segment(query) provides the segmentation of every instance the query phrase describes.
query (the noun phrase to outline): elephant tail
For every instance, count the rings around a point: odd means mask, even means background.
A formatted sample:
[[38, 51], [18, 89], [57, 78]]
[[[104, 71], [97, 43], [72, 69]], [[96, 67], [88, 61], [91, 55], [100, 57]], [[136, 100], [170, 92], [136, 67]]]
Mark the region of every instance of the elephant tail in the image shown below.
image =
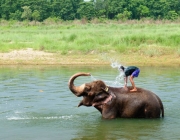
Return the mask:
[[157, 98], [159, 102], [161, 110], [162, 116], [163, 118], [164, 116], [164, 107], [162, 102], [160, 98], [157, 96]]

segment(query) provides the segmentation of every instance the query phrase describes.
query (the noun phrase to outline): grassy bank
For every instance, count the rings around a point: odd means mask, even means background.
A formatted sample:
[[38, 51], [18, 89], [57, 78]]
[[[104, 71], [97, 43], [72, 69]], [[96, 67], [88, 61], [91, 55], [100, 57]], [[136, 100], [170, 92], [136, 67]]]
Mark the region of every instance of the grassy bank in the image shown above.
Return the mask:
[[121, 56], [125, 55], [134, 56], [138, 56], [153, 58], [171, 55], [171, 58], [173, 55], [175, 59], [180, 57], [180, 23], [151, 23], [147, 22], [123, 23], [101, 23], [97, 24], [89, 23], [83, 24], [78, 22], [64, 23], [47, 23], [49, 24], [41, 23], [36, 23], [21, 22], [11, 22], [1, 21], [0, 25], [0, 52], [8, 52], [12, 50], [17, 50], [21, 49], [32, 48], [35, 50], [40, 50], [48, 52], [55, 52], [61, 55], [67, 56], [67, 57], [71, 54], [75, 54], [79, 55], [86, 54], [94, 54], [96, 55], [104, 53]]

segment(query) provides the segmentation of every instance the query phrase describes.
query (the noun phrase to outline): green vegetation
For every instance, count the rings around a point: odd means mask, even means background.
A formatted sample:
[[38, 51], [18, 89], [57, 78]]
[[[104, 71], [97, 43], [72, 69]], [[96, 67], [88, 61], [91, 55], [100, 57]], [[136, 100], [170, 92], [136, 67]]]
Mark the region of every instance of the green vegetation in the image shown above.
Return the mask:
[[62, 20], [69, 20], [82, 19], [84, 18], [90, 20], [95, 18], [102, 19], [110, 19], [125, 20], [129, 19], [133, 20], [135, 19], [137, 20], [146, 18], [151, 19], [161, 19], [175, 20], [179, 18], [180, 14], [180, 0], [89, 0], [83, 1], [85, 0], [1, 0], [0, 5], [0, 19], [9, 20], [16, 20], [20, 21], [27, 20], [43, 21], [49, 18], [54, 18]]
[[107, 52], [130, 53], [136, 53], [142, 55], [142, 54], [150, 56], [158, 56], [172, 53], [180, 56], [180, 37], [179, 33], [180, 13], [180, 0], [121, 0], [53, 0], [1, 0], [0, 5], [0, 52], [7, 52], [16, 49], [32, 48], [36, 50], [40, 50], [52, 52], [59, 52], [64, 55], [72, 52], [93, 53]]
[[180, 23], [174, 23], [155, 21], [129, 21], [121, 23], [113, 21], [106, 21], [106, 23], [98, 23], [93, 20], [90, 22], [86, 21], [86, 25], [84, 20], [77, 20], [70, 22], [54, 22], [50, 20], [45, 21], [40, 23], [30, 22], [12, 22], [14, 21], [8, 22], [1, 19], [0, 26], [0, 52], [7, 52], [12, 50], [19, 49], [32, 48], [36, 50], [41, 50], [49, 52], [58, 52], [64, 55], [74, 52], [75, 53], [84, 53], [82, 54], [91, 53], [104, 53], [114, 52], [126, 54], [137, 53], [135, 54], [150, 56], [150, 57], [163, 55], [174, 54], [180, 56]]

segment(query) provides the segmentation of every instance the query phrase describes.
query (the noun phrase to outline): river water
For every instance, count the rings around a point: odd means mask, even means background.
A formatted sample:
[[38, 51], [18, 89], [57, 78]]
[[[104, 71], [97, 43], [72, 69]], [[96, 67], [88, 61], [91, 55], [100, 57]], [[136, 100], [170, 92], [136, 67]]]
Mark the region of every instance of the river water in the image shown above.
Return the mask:
[[[68, 81], [71, 76], [77, 72], [90, 72], [95, 79], [100, 79], [106, 81], [114, 81], [119, 73], [117, 69], [114, 69], [109, 66], [61, 66], [57, 67], [53, 66], [35, 66], [15, 67], [0, 67], [0, 139], [3, 140], [78, 140], [114, 140], [118, 139], [125, 140], [153, 140], [157, 139], [166, 140], [173, 139], [175, 140], [180, 139], [179, 131], [180, 133], [180, 67], [140, 67], [141, 72], [139, 77], [134, 79], [137, 86], [151, 90], [159, 96], [164, 104], [165, 114], [165, 118], [153, 119], [122, 119], [122, 118], [111, 120], [103, 120], [100, 113], [94, 107], [77, 107], [81, 97], [78, 98], [71, 93], [68, 88]], [[91, 82], [92, 77], [80, 77], [76, 79], [75, 83], [77, 86], [86, 82]]]

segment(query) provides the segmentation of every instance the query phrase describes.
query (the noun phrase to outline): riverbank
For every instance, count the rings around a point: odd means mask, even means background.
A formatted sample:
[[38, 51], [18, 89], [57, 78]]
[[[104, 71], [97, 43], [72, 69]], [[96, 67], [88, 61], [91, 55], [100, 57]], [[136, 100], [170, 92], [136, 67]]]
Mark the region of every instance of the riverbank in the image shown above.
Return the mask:
[[7, 53], [0, 53], [0, 65], [110, 65], [111, 63], [116, 61], [121, 64], [126, 65], [150, 66], [180, 66], [180, 56], [172, 54], [172, 55], [151, 56], [147, 56], [136, 54], [120, 54], [113, 52], [105, 54], [97, 54], [92, 52], [87, 54], [78, 53], [74, 54], [71, 52], [65, 55], [63, 55], [60, 53], [52, 53], [41, 51], [33, 50], [32, 48], [28, 48], [28, 49], [19, 50], [15, 50]]

